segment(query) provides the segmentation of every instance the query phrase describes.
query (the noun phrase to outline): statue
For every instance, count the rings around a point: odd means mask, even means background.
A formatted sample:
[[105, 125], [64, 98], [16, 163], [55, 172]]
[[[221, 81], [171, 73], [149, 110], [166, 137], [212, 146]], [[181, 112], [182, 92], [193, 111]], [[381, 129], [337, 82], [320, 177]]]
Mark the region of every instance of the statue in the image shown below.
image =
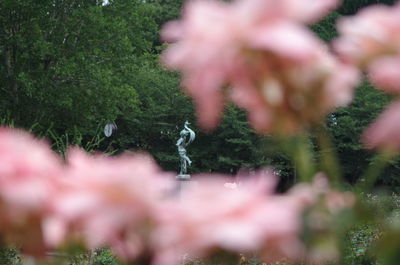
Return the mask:
[[191, 176], [187, 174], [187, 168], [188, 164], [190, 166], [192, 162], [186, 154], [186, 148], [195, 138], [195, 133], [187, 126], [190, 124], [187, 120], [184, 124], [184, 128], [180, 133], [180, 137], [177, 142], [176, 144], [180, 158], [180, 172], [179, 176], [176, 177], [178, 178], [189, 179], [190, 177]]

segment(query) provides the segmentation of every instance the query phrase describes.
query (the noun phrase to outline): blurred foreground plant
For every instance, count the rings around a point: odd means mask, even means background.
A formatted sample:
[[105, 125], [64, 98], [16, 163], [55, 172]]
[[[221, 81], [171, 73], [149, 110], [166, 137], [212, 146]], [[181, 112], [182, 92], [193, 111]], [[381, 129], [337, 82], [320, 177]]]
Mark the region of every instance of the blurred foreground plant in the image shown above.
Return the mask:
[[[2, 246], [15, 245], [24, 253], [43, 261], [47, 250], [94, 249], [108, 246], [125, 263], [141, 265], [174, 265], [186, 262], [185, 257], [198, 257], [232, 264], [243, 261], [242, 257], [255, 255], [263, 262], [271, 263], [285, 261], [295, 264], [346, 264], [346, 240], [359, 240], [349, 232], [365, 223], [380, 230], [371, 242], [370, 256], [385, 265], [399, 264], [400, 218], [393, 213], [393, 207], [383, 201], [366, 199], [386, 164], [398, 154], [400, 143], [397, 133], [400, 122], [399, 103], [393, 103], [364, 134], [363, 141], [367, 147], [378, 149], [379, 153], [353, 191], [346, 191], [338, 161], [323, 122], [327, 115], [338, 107], [350, 104], [362, 70], [380, 89], [398, 96], [400, 89], [399, 75], [400, 47], [400, 3], [391, 8], [383, 6], [370, 7], [353, 17], [340, 19], [339, 26], [340, 35], [331, 49], [307, 28], [339, 5], [337, 0], [239, 0], [228, 2], [194, 0], [187, 3], [181, 20], [168, 23], [161, 34], [167, 40], [176, 41], [164, 51], [163, 60], [166, 66], [182, 72], [182, 87], [195, 100], [200, 124], [206, 129], [214, 128], [218, 122], [225, 102], [230, 101], [247, 111], [252, 125], [259, 133], [267, 134], [277, 140], [293, 162], [298, 182], [284, 194], [276, 194], [277, 173], [270, 169], [236, 176], [236, 183], [230, 183], [222, 176], [211, 174], [196, 175], [197, 183], [177, 194], [174, 174], [161, 171], [149, 156], [142, 154], [118, 156], [90, 155], [78, 149], [69, 150], [62, 161], [46, 145], [21, 131], [4, 128], [0, 130], [0, 241]], [[314, 132], [320, 153], [316, 155], [310, 145], [310, 132]], [[62, 150], [68, 138], [60, 140], [54, 137]], [[95, 145], [101, 140], [96, 138], [90, 144]]]

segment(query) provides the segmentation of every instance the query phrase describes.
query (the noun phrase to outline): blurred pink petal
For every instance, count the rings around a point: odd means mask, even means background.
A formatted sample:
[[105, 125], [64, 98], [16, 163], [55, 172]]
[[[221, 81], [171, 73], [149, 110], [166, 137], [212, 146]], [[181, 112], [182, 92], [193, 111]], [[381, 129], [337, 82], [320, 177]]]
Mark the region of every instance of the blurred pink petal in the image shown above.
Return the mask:
[[369, 67], [369, 77], [371, 81], [384, 91], [389, 93], [400, 94], [400, 55], [396, 57], [380, 57], [376, 60], [372, 61]]
[[399, 135], [400, 127], [400, 102], [397, 101], [392, 104], [367, 128], [363, 134], [362, 142], [369, 148], [377, 148], [385, 150], [394, 151], [400, 151], [400, 133]]
[[355, 205], [356, 199], [356, 198], [353, 193], [349, 192], [345, 192], [343, 193], [335, 191], [330, 191], [330, 192], [326, 194], [325, 199], [327, 208], [330, 212], [335, 213], [345, 208], [349, 208]]
[[366, 7], [354, 16], [342, 18], [338, 23], [338, 30], [341, 35], [334, 43], [335, 48], [341, 57], [345, 60], [359, 66], [363, 69], [369, 71], [369, 76], [376, 85], [383, 90], [392, 93], [399, 93], [399, 81], [400, 35], [400, 1], [396, 6], [392, 7], [383, 5], [377, 5]]
[[336, 49], [342, 57], [355, 63], [363, 65], [367, 64], [371, 60], [378, 56], [400, 52], [399, 51], [400, 38], [398, 37], [400, 30], [400, 5], [396, 8], [383, 5], [375, 5], [364, 8], [357, 14], [355, 16], [347, 17], [340, 19], [338, 23], [338, 30], [341, 35], [340, 38], [336, 40], [335, 45]]
[[[248, 14], [252, 13], [258, 21], [259, 18], [266, 20], [280, 18], [308, 24], [316, 22], [322, 18], [337, 7], [341, 1], [337, 0], [282, 0], [278, 1], [274, 0], [238, 0], [234, 2], [237, 5]], [[243, 16], [238, 18], [243, 19]]]
[[[229, 34], [230, 27], [228, 13], [226, 9], [226, 4], [220, 2], [208, 1], [191, 1], [186, 6], [184, 10], [183, 16], [185, 23], [178, 21], [168, 23], [163, 29], [162, 34], [163, 39], [172, 40], [180, 40], [179, 42], [170, 46], [163, 54], [163, 60], [166, 65], [172, 69], [179, 70], [183, 70], [183, 74], [182, 85], [190, 96], [201, 99], [197, 101], [197, 111], [200, 118], [200, 123], [206, 128], [210, 128], [215, 127], [219, 119], [220, 113], [222, 110], [223, 98], [219, 88], [224, 84], [226, 77], [226, 68], [230, 65], [229, 57], [231, 52], [228, 47], [231, 40]], [[225, 48], [224, 52], [220, 51]]]
[[[252, 176], [239, 176], [241, 185], [234, 189], [225, 189], [226, 180], [213, 175], [202, 175], [197, 186], [190, 186], [183, 195], [180, 202], [168, 201], [161, 204], [156, 227], [154, 231], [152, 243], [156, 254], [153, 265], [178, 265], [182, 256], [202, 257], [210, 255], [219, 250], [243, 254], [256, 252], [260, 254], [263, 260], [269, 262], [284, 259], [301, 260], [307, 252], [299, 237], [303, 224], [304, 210], [311, 210], [315, 205], [317, 210], [322, 210], [330, 221], [332, 215], [345, 208], [352, 207], [355, 199], [351, 193], [341, 193], [330, 189], [326, 178], [322, 173], [316, 176], [313, 183], [303, 183], [295, 186], [285, 194], [274, 194], [274, 188], [276, 180], [271, 171], [261, 171]], [[314, 224], [321, 222], [312, 216], [308, 219]], [[328, 257], [324, 255], [319, 259]], [[327, 208], [329, 212], [323, 211]]]
[[[249, 48], [256, 50], [263, 50], [270, 51], [274, 54], [296, 61], [301, 62], [312, 60], [315, 55], [315, 49], [320, 49], [321, 43], [310, 31], [301, 25], [296, 24], [289, 21], [276, 21], [276, 22], [269, 24], [254, 25], [253, 28], [249, 28], [246, 37], [248, 42]], [[296, 45], [292, 44], [296, 43]]]
[[[180, 203], [174, 202], [163, 205], [163, 210], [158, 217], [159, 224], [155, 230], [153, 242], [156, 255], [155, 264], [177, 264], [179, 258], [186, 253], [193, 256], [204, 256], [217, 249], [242, 253], [258, 250], [275, 248], [278, 252], [285, 256], [293, 257], [300, 254], [302, 250], [302, 246], [297, 238], [300, 227], [300, 221], [299, 216], [301, 209], [295, 201], [278, 195], [273, 195], [270, 187], [277, 183], [273, 176], [260, 173], [251, 183], [244, 182], [237, 189], [228, 189], [224, 188], [225, 181], [216, 179], [212, 177], [200, 180], [198, 186], [194, 186], [184, 193]], [[256, 183], [262, 184], [257, 187]]]
[[[68, 168], [59, 193], [52, 201], [52, 207], [53, 211], [47, 224], [49, 244], [56, 245], [69, 240], [82, 240], [90, 248], [95, 248], [106, 245], [112, 248], [122, 259], [133, 259], [143, 250], [143, 243], [147, 233], [141, 229], [151, 225], [152, 216], [156, 214], [155, 207], [167, 194], [172, 189], [174, 184], [172, 175], [161, 172], [150, 157], [142, 155], [114, 157], [100, 156], [91, 156], [79, 150], [75, 149], [68, 153]], [[64, 239], [62, 231], [68, 231]]]
[[49, 212], [50, 208], [49, 201], [56, 194], [58, 181], [62, 174], [60, 162], [47, 144], [34, 138], [29, 134], [19, 130], [6, 128], [0, 128], [0, 229], [0, 235], [6, 243], [20, 245], [23, 252], [27, 252], [35, 255], [42, 255], [46, 249], [42, 236], [41, 219]]
[[304, 205], [306, 210], [303, 216], [304, 225], [309, 232], [308, 235], [312, 238], [308, 240], [306, 260], [311, 264], [325, 264], [337, 261], [340, 256], [340, 251], [338, 241], [340, 237], [337, 233], [337, 224], [342, 222], [340, 213], [344, 210], [352, 209], [355, 206], [356, 198], [351, 192], [341, 192], [330, 188], [326, 176], [322, 173], [318, 173], [311, 184], [302, 183], [297, 185], [289, 191], [290, 196], [299, 203]]
[[[360, 79], [360, 74], [359, 70], [351, 65], [342, 63], [339, 62], [332, 67], [333, 72], [331, 76], [327, 81], [326, 86], [326, 92], [324, 100], [325, 100], [326, 104], [332, 108], [342, 107], [346, 106], [351, 103], [354, 95], [354, 87], [356, 87]], [[333, 70], [336, 69], [337, 71]]]
[[358, 76], [350, 66], [343, 67], [328, 51], [324, 44], [302, 23], [314, 21], [336, 5], [337, 1], [330, 0], [320, 1], [307, 0], [302, 1], [286, 0], [279, 1], [263, 0], [238, 0], [231, 3], [225, 3], [213, 1], [190, 1], [185, 7], [182, 19], [166, 25], [162, 34], [164, 39], [176, 41], [163, 53], [163, 61], [170, 69], [182, 71], [182, 85], [187, 93], [195, 100], [200, 125], [208, 129], [215, 127], [219, 121], [224, 102], [230, 100], [249, 113], [249, 119], [255, 129], [261, 132], [295, 132], [312, 123], [320, 121], [324, 116], [335, 108], [347, 104], [351, 100], [353, 87], [358, 81]]
[[47, 217], [49, 218], [44, 218], [43, 222], [42, 223], [42, 227], [45, 241], [48, 246], [54, 247], [59, 245], [65, 240], [67, 232], [67, 226], [64, 221], [56, 218]]
[[[335, 43], [335, 47], [339, 54], [342, 58], [357, 65], [368, 72], [368, 76], [374, 84], [384, 91], [390, 93], [399, 94], [400, 90], [400, 1], [395, 6], [375, 5], [362, 9], [359, 13], [354, 16], [341, 19], [338, 24], [338, 29], [341, 36]], [[399, 128], [397, 127], [400, 108], [399, 102], [393, 104], [379, 116], [377, 120], [364, 132], [363, 143], [370, 148], [380, 148], [384, 149], [399, 150], [400, 140], [397, 133]]]
[[339, 0], [307, 0], [305, 1], [293, 0], [282, 1], [287, 3], [287, 8], [292, 11], [290, 13], [292, 17], [302, 22], [308, 23], [312, 23], [316, 22], [332, 11], [338, 7], [341, 1]]
[[[260, 63], [254, 66], [253, 73], [245, 74], [238, 74], [235, 78], [231, 94], [232, 101], [249, 112], [249, 119], [253, 122], [253, 126], [261, 131], [294, 133], [311, 124], [320, 121], [324, 116], [338, 107], [344, 106], [350, 103], [353, 97], [353, 90], [359, 80], [359, 73], [356, 68], [338, 61], [324, 49], [313, 48], [313, 57], [302, 63], [296, 64], [292, 61], [279, 58], [271, 59], [275, 66], [274, 70], [263, 59], [261, 54], [259, 57]], [[252, 82], [253, 78], [261, 79], [259, 87], [253, 87]]]

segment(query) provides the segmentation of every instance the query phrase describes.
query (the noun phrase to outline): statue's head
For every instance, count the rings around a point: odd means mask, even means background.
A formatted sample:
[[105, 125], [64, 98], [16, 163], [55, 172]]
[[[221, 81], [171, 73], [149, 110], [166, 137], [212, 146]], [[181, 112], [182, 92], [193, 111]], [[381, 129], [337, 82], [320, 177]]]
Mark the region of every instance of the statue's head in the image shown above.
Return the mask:
[[187, 121], [185, 121], [184, 125], [189, 125], [191, 124]]

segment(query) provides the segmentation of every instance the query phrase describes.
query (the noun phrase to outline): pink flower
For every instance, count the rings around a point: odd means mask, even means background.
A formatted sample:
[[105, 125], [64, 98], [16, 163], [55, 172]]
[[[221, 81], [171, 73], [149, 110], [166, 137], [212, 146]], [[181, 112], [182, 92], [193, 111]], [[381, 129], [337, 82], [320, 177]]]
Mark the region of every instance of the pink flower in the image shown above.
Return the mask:
[[400, 94], [400, 54], [396, 57], [392, 56], [384, 57], [380, 57], [373, 61], [371, 63], [369, 67], [369, 79], [384, 91], [389, 93]]
[[293, 17], [301, 22], [308, 23], [312, 23], [316, 22], [324, 16], [339, 6], [340, 0], [309, 0], [305, 1], [293, 0], [286, 1], [281, 2], [287, 2], [287, 7], [291, 12], [292, 17]]
[[240, 4], [242, 8], [245, 7], [253, 9], [252, 13], [254, 12], [265, 19], [269, 19], [280, 18], [288, 19], [299, 22], [309, 24], [316, 22], [324, 16], [326, 15], [338, 6], [340, 1], [338, 0], [282, 0], [278, 1], [270, 0], [246, 0], [248, 1], [239, 0]]
[[349, 192], [344, 192], [344, 193], [336, 191], [331, 191], [326, 194], [325, 198], [325, 202], [328, 210], [332, 213], [336, 213], [341, 210], [346, 208], [350, 208], [354, 206], [356, 202], [356, 198], [353, 193]]
[[400, 29], [400, 22], [399, 18], [400, 10], [400, 6], [398, 3], [396, 7], [391, 7], [384, 5], [376, 5], [364, 8], [357, 14], [355, 16], [347, 17], [340, 19], [338, 23], [338, 28], [339, 32], [342, 36], [336, 41], [335, 46], [337, 50], [344, 58], [356, 63], [363, 65], [378, 56], [396, 53], [398, 54], [400, 38], [397, 36]]
[[[336, 49], [344, 59], [353, 63], [368, 71], [368, 75], [372, 82], [385, 92], [400, 94], [400, 6], [400, 2], [392, 7], [381, 5], [377, 5], [365, 8], [355, 16], [342, 19], [338, 24], [339, 30], [342, 36], [336, 41], [335, 45]], [[400, 139], [398, 136], [398, 121], [397, 117], [400, 113], [400, 106], [398, 102], [393, 104], [364, 132], [363, 141], [367, 147], [394, 150], [399, 150], [400, 144]]]
[[343, 59], [351, 62], [369, 71], [370, 78], [377, 86], [386, 91], [398, 93], [400, 88], [399, 82], [395, 81], [399, 79], [399, 70], [396, 70], [400, 64], [399, 62], [400, 54], [400, 2], [396, 6], [392, 7], [381, 5], [370, 6], [360, 11], [357, 15], [341, 19], [338, 24], [338, 29], [341, 36], [335, 43], [335, 48]]
[[187, 93], [193, 97], [199, 99], [196, 103], [200, 121], [205, 127], [213, 127], [217, 122], [219, 118], [219, 114], [222, 110], [222, 105], [223, 97], [219, 89], [224, 84], [228, 74], [227, 68], [231, 67], [232, 57], [236, 55], [235, 47], [228, 45], [234, 42], [234, 36], [229, 34], [229, 29], [232, 28], [229, 12], [230, 7], [222, 2], [206, 1], [191, 1], [185, 6], [184, 13], [184, 23], [177, 21], [170, 22], [163, 28], [162, 37], [168, 41], [180, 41], [170, 46], [163, 54], [164, 61], [172, 70], [183, 70], [182, 85], [187, 87]]
[[43, 254], [45, 249], [42, 233], [41, 224], [41, 219], [49, 212], [49, 202], [56, 192], [57, 188], [57, 182], [61, 175], [61, 163], [56, 156], [44, 142], [36, 140], [30, 135], [22, 131], [2, 127], [0, 131], [0, 235], [7, 243], [20, 245], [23, 251], [37, 255]]
[[180, 202], [166, 202], [160, 211], [157, 228], [154, 232], [153, 242], [156, 255], [154, 263], [166, 265], [178, 264], [179, 258], [186, 253], [195, 257], [207, 255], [218, 249], [239, 253], [261, 250], [266, 251], [274, 248], [276, 256], [294, 257], [302, 253], [303, 249], [298, 237], [298, 233], [301, 225], [300, 218], [301, 207], [296, 201], [282, 196], [272, 194], [271, 188], [277, 181], [271, 176], [258, 176], [264, 178], [254, 182], [247, 182], [235, 189], [224, 189], [225, 180], [216, 180], [215, 176], [210, 179], [200, 180], [197, 186], [192, 187], [184, 193]]
[[133, 259], [145, 249], [146, 236], [152, 224], [152, 217], [155, 213], [154, 208], [167, 194], [173, 183], [173, 176], [161, 172], [151, 159], [145, 155], [125, 156], [114, 158], [103, 156], [90, 156], [78, 150], [72, 150], [68, 156], [68, 167], [63, 188], [53, 200], [53, 213], [46, 221], [46, 238], [48, 243], [55, 247], [66, 240], [83, 240], [90, 249], [105, 245], [109, 246], [123, 259]]
[[255, 128], [262, 132], [295, 132], [310, 124], [318, 121], [335, 108], [349, 103], [352, 97], [352, 88], [358, 81], [358, 72], [352, 67], [336, 60], [327, 50], [323, 43], [316, 38], [301, 22], [312, 22], [335, 5], [337, 1], [301, 1], [239, 0], [230, 4], [211, 1], [191, 1], [185, 7], [182, 20], [168, 23], [163, 31], [164, 39], [175, 41], [163, 54], [163, 60], [168, 67], [182, 72], [182, 85], [188, 94], [195, 99], [200, 124], [206, 128], [216, 127], [225, 100], [229, 100], [248, 111], [250, 120]]
[[[261, 131], [283, 132], [290, 133], [296, 132], [309, 125], [320, 121], [328, 113], [338, 107], [344, 106], [351, 102], [353, 95], [353, 87], [357, 84], [359, 73], [354, 67], [339, 62], [325, 50], [318, 50], [315, 46], [314, 53], [314, 58], [298, 64], [278, 58], [275, 62], [274, 70], [269, 74], [258, 72], [258, 69], [272, 68], [272, 65], [268, 65], [268, 58], [264, 58], [260, 55], [260, 65], [256, 65], [247, 73], [243, 75], [237, 75], [235, 81], [237, 85], [233, 87], [231, 94], [232, 100], [239, 106], [249, 111], [249, 118], [255, 128]], [[259, 86], [253, 86], [253, 79], [258, 79]]]
[[400, 127], [400, 101], [396, 101], [385, 110], [369, 128], [364, 132], [362, 140], [364, 144], [369, 148], [377, 148], [385, 150], [394, 151], [400, 150], [400, 133], [399, 135]]
[[[295, 186], [285, 194], [274, 194], [276, 179], [270, 172], [259, 172], [254, 176], [242, 178], [240, 186], [234, 189], [228, 189], [224, 187], [225, 182], [224, 178], [217, 179], [215, 175], [195, 176], [200, 179], [197, 186], [188, 186], [180, 201], [168, 201], [159, 205], [160, 209], [152, 239], [153, 247], [156, 256], [153, 264], [174, 265], [180, 263], [179, 259], [185, 255], [193, 257], [202, 257], [213, 254], [221, 250], [229, 252], [247, 254], [255, 251], [260, 254], [264, 261], [274, 261], [284, 259], [302, 260], [308, 252], [299, 238], [302, 229], [305, 210], [313, 209], [316, 214], [307, 218], [313, 229], [330, 229], [326, 224], [333, 224], [334, 220], [333, 216], [342, 209], [352, 207], [356, 198], [350, 193], [341, 193], [330, 189], [327, 179], [321, 174], [316, 176], [313, 183], [303, 183]], [[332, 257], [332, 252], [325, 252], [317, 258]], [[319, 214], [324, 214], [324, 220], [318, 220]]]
[[339, 213], [347, 209], [351, 209], [355, 204], [355, 195], [349, 192], [340, 192], [330, 188], [327, 179], [322, 173], [318, 173], [311, 184], [307, 183], [301, 183], [296, 185], [288, 192], [288, 196], [299, 204], [303, 205], [303, 209], [307, 209], [307, 211], [303, 211], [303, 215], [304, 227], [307, 227], [308, 233], [305, 235], [309, 238], [307, 241], [307, 252], [305, 256], [309, 264], [322, 264], [331, 263], [338, 259], [340, 253], [338, 244], [339, 240], [337, 233], [337, 223], [343, 222], [337, 219], [342, 217]]

